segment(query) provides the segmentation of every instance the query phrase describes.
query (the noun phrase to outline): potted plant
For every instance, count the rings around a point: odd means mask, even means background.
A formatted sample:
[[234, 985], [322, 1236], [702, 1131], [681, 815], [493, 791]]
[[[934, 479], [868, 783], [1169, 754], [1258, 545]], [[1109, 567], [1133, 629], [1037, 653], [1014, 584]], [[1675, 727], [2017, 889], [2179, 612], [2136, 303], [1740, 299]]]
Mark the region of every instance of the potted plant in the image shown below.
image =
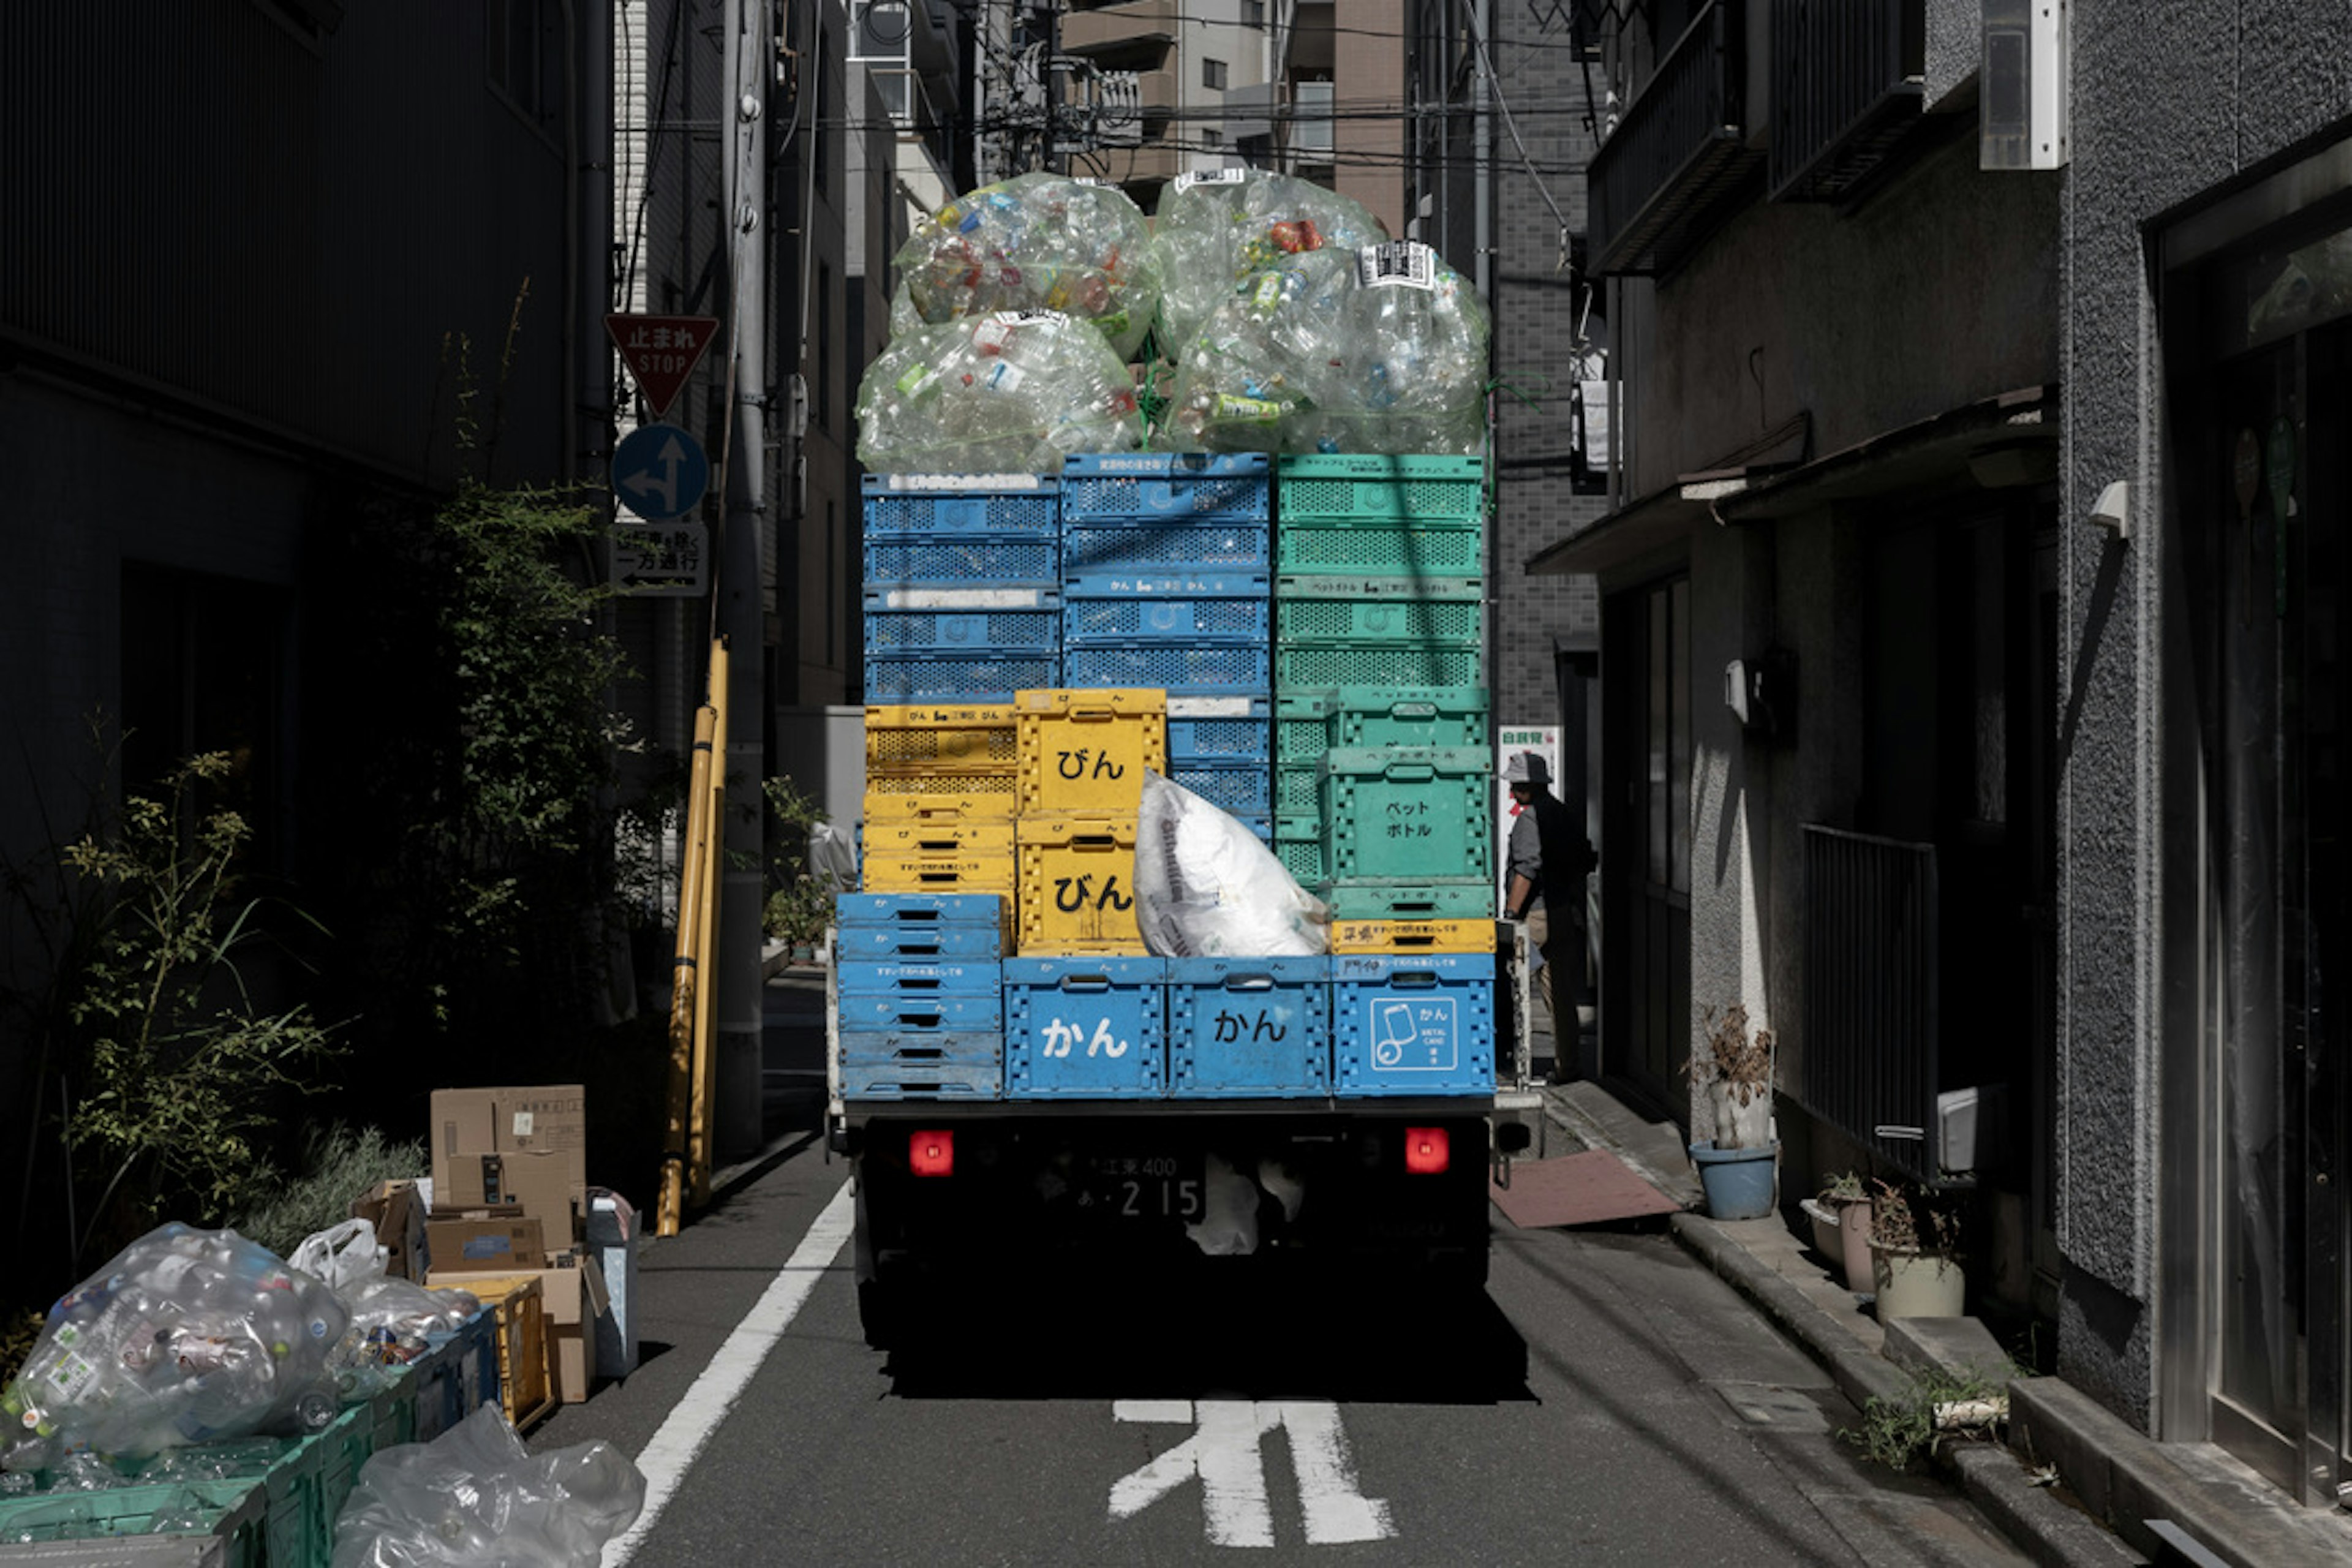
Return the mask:
[[1772, 1212], [1777, 1142], [1771, 1135], [1774, 1034], [1769, 1029], [1750, 1030], [1745, 1006], [1736, 1002], [1721, 1011], [1707, 1009], [1706, 1051], [1695, 1053], [1684, 1071], [1700, 1089], [1711, 1137], [1693, 1142], [1689, 1153], [1699, 1168], [1710, 1215], [1719, 1219], [1759, 1218]]
[[1819, 1250], [1839, 1261], [1849, 1289], [1860, 1293], [1875, 1289], [1869, 1244], [1872, 1212], [1869, 1194], [1859, 1172], [1847, 1171], [1827, 1174], [1818, 1196], [1819, 1205], [1828, 1214], [1832, 1234], [1823, 1239]]
[[1875, 1180], [1870, 1205], [1871, 1221], [1869, 1241], [1877, 1313], [1881, 1321], [1905, 1317], [1955, 1317], [1964, 1314], [1964, 1270], [1959, 1253], [1960, 1226], [1958, 1210], [1953, 1198], [1912, 1183]]

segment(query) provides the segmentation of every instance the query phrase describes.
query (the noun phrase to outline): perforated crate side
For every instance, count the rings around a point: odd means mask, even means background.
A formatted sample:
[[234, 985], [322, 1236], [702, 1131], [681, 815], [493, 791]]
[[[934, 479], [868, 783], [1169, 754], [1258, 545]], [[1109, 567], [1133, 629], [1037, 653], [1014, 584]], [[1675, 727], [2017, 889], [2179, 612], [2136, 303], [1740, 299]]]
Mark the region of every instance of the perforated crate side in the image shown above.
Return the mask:
[[1475, 521], [1484, 512], [1484, 460], [1478, 458], [1430, 455], [1298, 454], [1281, 457], [1276, 463], [1276, 514], [1285, 519], [1308, 517], [1358, 517], [1423, 521], [1436, 523], [1455, 520]]
[[1272, 500], [1271, 468], [1265, 454], [1076, 454], [1066, 461], [1061, 479], [1064, 518], [1206, 516], [1265, 519], [1270, 515]]
[[863, 574], [868, 583], [929, 583], [949, 585], [977, 584], [1051, 585], [1059, 580], [1060, 552], [1058, 536], [1032, 539], [980, 538], [952, 535], [931, 539], [868, 539], [863, 552]]
[[1265, 641], [1270, 634], [1270, 600], [1265, 596], [1225, 595], [1205, 596], [1127, 595], [1099, 596], [1066, 591], [1064, 618], [1066, 641], [1071, 644], [1174, 639], [1229, 642]]
[[1387, 575], [1418, 577], [1465, 576], [1482, 572], [1484, 538], [1475, 527], [1448, 528], [1318, 518], [1309, 520], [1286, 520], [1277, 532], [1277, 568], [1280, 573], [1323, 575]]
[[867, 775], [1016, 773], [1019, 738], [1010, 706], [949, 708], [915, 706], [868, 706], [864, 729]]
[[1283, 764], [1276, 767], [1274, 773], [1274, 810], [1284, 816], [1312, 816], [1319, 821], [1322, 805], [1319, 768]]
[[1055, 656], [1009, 654], [998, 657], [965, 658], [929, 656], [908, 658], [867, 658], [864, 662], [866, 695], [893, 704], [931, 701], [1009, 703], [1017, 690], [1061, 685], [1060, 659]]
[[1338, 689], [1326, 721], [1327, 741], [1330, 747], [1377, 747], [1408, 745], [1468, 746], [1484, 748], [1486, 744], [1490, 699], [1486, 688], [1473, 686], [1443, 688], [1347, 686]]
[[1377, 684], [1404, 686], [1472, 686], [1484, 684], [1484, 658], [1480, 647], [1430, 644], [1296, 646], [1276, 649], [1274, 659], [1276, 689], [1297, 687], [1331, 687], [1344, 678]]
[[863, 526], [867, 536], [937, 533], [1050, 534], [1059, 525], [1059, 480], [1045, 476], [868, 476], [863, 482]]
[[1064, 655], [1065, 683], [1071, 688], [1160, 688], [1172, 696], [1264, 690], [1271, 679], [1270, 651], [1264, 644], [1223, 646], [1170, 642], [1068, 647]]
[[1074, 524], [1064, 529], [1062, 568], [1066, 580], [1076, 580], [1085, 574], [1121, 574], [1142, 587], [1155, 588], [1164, 581], [1183, 582], [1201, 572], [1267, 571], [1271, 530], [1264, 523], [1232, 523], [1212, 526], [1135, 522]]
[[1209, 763], [1254, 763], [1263, 768], [1270, 763], [1271, 721], [1263, 718], [1190, 719], [1171, 717], [1168, 721], [1168, 755], [1171, 767]]
[[1229, 814], [1247, 816], [1269, 815], [1273, 807], [1269, 771], [1262, 765], [1211, 766], [1172, 766], [1168, 775], [1171, 781]]
[[869, 610], [864, 614], [865, 649], [874, 657], [938, 653], [953, 656], [990, 652], [1051, 654], [1059, 647], [1060, 616], [1057, 609], [999, 610]]
[[1290, 599], [1276, 601], [1276, 641], [1285, 645], [1344, 643], [1429, 642], [1475, 646], [1483, 636], [1483, 604], [1476, 600], [1428, 601], [1402, 599], [1354, 600]]
[[1291, 876], [1304, 889], [1318, 889], [1328, 879], [1328, 837], [1319, 817], [1310, 814], [1276, 816], [1274, 821], [1273, 848]]

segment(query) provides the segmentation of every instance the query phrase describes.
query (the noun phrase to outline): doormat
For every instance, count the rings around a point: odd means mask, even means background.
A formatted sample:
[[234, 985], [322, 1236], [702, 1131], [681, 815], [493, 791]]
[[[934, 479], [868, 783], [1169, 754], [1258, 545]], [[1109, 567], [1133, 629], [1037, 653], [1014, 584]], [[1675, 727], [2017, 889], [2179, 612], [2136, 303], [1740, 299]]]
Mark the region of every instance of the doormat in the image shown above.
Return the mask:
[[1515, 1160], [1510, 1167], [1511, 1184], [1507, 1190], [1489, 1180], [1490, 1198], [1521, 1229], [1576, 1226], [1678, 1212], [1684, 1205], [1662, 1193], [1606, 1150], [1594, 1150], [1543, 1160]]

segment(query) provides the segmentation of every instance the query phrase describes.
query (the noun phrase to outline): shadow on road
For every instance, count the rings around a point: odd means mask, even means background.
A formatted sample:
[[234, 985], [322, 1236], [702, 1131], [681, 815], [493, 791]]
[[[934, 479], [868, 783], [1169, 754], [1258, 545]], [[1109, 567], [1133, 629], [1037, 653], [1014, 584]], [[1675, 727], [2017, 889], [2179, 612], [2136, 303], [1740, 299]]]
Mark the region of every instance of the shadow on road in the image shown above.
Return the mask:
[[913, 1301], [884, 1368], [898, 1398], [1177, 1398], [1318, 1399], [1342, 1402], [1484, 1405], [1529, 1400], [1527, 1343], [1485, 1293], [1235, 1274], [1173, 1281], [1140, 1274], [1112, 1282], [942, 1280]]

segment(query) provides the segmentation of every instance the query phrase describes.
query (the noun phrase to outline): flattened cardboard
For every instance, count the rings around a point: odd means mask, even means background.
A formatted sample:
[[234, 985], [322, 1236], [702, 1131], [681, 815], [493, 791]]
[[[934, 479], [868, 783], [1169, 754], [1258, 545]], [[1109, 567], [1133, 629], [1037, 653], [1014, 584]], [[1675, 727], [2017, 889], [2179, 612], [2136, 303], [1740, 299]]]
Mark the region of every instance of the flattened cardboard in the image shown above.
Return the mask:
[[585, 1197], [584, 1089], [579, 1085], [437, 1089], [431, 1096], [432, 1144], [436, 1206], [447, 1211], [514, 1202], [542, 1222], [551, 1241], [566, 1247], [578, 1238]]
[[415, 1180], [389, 1180], [376, 1183], [351, 1204], [352, 1217], [367, 1219], [374, 1226], [379, 1244], [387, 1248], [386, 1271], [391, 1277], [421, 1282], [428, 1269], [425, 1237], [426, 1205]]
[[449, 1218], [436, 1215], [427, 1224], [427, 1247], [438, 1266], [483, 1272], [530, 1271], [543, 1266], [546, 1254], [544, 1227], [538, 1217], [479, 1218]]

